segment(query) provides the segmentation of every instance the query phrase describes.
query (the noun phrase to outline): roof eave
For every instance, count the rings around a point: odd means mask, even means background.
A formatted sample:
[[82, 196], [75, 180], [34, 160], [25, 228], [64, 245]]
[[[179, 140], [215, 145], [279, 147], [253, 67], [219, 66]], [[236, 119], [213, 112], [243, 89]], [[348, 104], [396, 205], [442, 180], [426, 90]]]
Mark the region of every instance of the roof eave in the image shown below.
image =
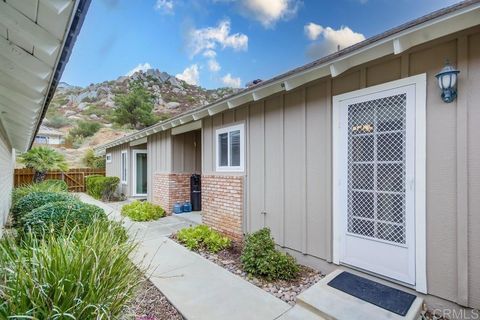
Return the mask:
[[370, 61], [392, 54], [400, 54], [414, 46], [478, 25], [480, 20], [480, 0], [470, 0], [440, 10], [407, 23], [395, 28], [308, 64], [290, 71], [258, 84], [252, 87], [208, 105], [193, 109], [135, 133], [94, 148], [98, 154], [105, 153], [106, 149], [128, 142], [153, 133], [166, 130], [177, 125], [199, 120], [205, 117], [214, 115], [229, 109], [233, 109], [250, 102], [260, 100], [279, 92], [293, 90], [304, 84], [327, 76], [336, 77], [351, 68]]

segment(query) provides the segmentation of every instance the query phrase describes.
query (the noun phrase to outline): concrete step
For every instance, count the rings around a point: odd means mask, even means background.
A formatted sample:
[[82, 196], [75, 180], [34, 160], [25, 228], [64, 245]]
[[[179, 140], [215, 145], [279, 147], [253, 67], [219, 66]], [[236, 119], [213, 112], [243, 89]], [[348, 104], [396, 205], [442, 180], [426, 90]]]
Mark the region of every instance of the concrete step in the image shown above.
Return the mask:
[[325, 318], [319, 315], [305, 307], [298, 304], [297, 304], [281, 316], [275, 320], [325, 320]]
[[417, 296], [409, 310], [405, 316], [401, 316], [350, 295], [327, 285], [330, 281], [342, 272], [342, 270], [336, 270], [328, 275], [319, 282], [302, 293], [297, 298], [297, 305], [306, 309], [325, 319], [340, 320], [349, 320], [353, 319], [360, 320], [381, 320], [385, 319], [400, 320], [411, 320], [418, 319], [423, 303], [423, 299]]

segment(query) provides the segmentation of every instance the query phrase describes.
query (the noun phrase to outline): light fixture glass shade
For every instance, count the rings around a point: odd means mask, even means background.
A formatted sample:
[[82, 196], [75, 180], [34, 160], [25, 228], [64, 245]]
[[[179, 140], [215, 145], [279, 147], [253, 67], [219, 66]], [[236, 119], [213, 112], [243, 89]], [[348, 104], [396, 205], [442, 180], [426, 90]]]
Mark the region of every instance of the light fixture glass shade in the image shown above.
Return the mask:
[[442, 69], [436, 76], [439, 86], [442, 91], [442, 99], [448, 103], [453, 101], [456, 97], [456, 90], [457, 76], [460, 71], [457, 70], [451, 65], [447, 61], [445, 66]]

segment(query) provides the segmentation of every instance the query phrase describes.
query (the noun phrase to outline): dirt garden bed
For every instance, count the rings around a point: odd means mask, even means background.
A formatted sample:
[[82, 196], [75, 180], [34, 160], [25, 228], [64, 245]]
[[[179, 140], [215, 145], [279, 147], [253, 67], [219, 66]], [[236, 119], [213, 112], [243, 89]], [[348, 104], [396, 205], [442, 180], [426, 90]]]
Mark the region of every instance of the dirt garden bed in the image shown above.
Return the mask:
[[180, 313], [175, 309], [155, 285], [150, 280], [145, 279], [139, 287], [134, 298], [125, 308], [124, 315], [120, 320], [182, 320], [184, 319]]
[[[265, 279], [250, 276], [245, 272], [243, 271], [242, 264], [240, 260], [241, 253], [243, 246], [239, 243], [233, 243], [230, 249], [223, 250], [216, 254], [204, 250], [194, 251], [202, 256], [234, 274], [240, 276], [251, 283], [291, 305], [296, 305], [296, 298], [299, 294], [313, 285], [323, 278], [324, 276], [321, 272], [305, 266], [300, 265], [300, 271], [298, 276], [296, 279], [288, 281], [284, 280], [268, 281]], [[177, 240], [175, 233], [170, 238], [178, 243], [184, 245]]]

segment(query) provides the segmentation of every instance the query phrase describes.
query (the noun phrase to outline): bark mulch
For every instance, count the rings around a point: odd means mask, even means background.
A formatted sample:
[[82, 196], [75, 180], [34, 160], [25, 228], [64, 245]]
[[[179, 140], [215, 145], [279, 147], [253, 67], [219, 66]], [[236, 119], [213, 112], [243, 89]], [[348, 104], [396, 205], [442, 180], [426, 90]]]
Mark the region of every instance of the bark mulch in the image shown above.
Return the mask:
[[145, 279], [140, 285], [134, 298], [125, 308], [124, 315], [121, 319], [124, 320], [182, 320], [184, 319], [180, 313], [175, 309], [155, 285], [148, 279]]

